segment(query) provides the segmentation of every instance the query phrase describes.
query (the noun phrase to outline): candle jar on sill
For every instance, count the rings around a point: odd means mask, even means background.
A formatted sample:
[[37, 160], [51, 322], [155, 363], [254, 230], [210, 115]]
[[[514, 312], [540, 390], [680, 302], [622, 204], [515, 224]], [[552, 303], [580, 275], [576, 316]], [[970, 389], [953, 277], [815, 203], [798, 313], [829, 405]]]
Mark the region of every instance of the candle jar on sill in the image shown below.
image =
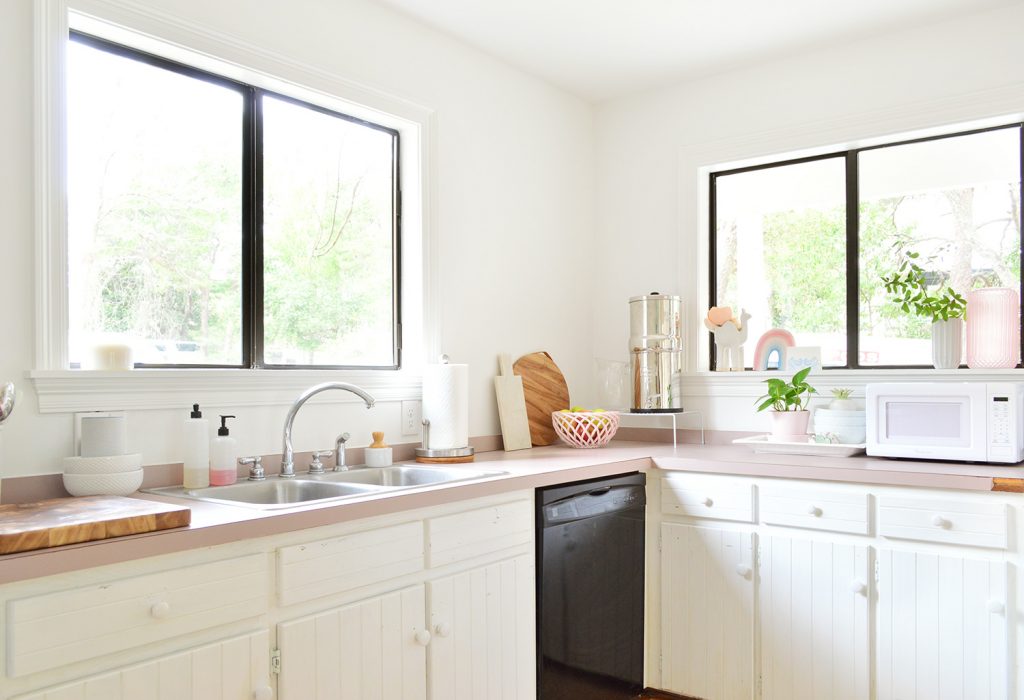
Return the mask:
[[967, 295], [967, 365], [971, 368], [1015, 368], [1020, 358], [1020, 303], [1017, 291], [1011, 288], [982, 288], [969, 291]]

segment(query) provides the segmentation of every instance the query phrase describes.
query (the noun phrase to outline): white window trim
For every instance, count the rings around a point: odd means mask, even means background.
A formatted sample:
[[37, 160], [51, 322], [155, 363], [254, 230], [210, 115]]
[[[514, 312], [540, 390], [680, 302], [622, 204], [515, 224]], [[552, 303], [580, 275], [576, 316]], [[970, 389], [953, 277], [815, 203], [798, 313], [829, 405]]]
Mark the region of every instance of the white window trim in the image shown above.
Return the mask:
[[[683, 355], [685, 371], [681, 389], [684, 397], [755, 396], [763, 392], [763, 380], [778, 373], [710, 371], [709, 361], [710, 341], [700, 322], [709, 307], [709, 176], [712, 171], [840, 151], [908, 137], [916, 138], [976, 127], [993, 126], [1024, 119], [1024, 80], [995, 89], [976, 92], [938, 101], [931, 100], [908, 104], [901, 108], [854, 113], [842, 120], [821, 120], [788, 125], [784, 128], [747, 134], [739, 137], [683, 146], [678, 150], [678, 199], [680, 203], [677, 236], [686, 241], [688, 231], [696, 231], [696, 256], [681, 255], [679, 267], [680, 288], [684, 298], [684, 315], [697, 342], [688, 343]], [[903, 381], [1024, 381], [1024, 370], [944, 370], [909, 368], [905, 369], [825, 370], [811, 383], [826, 396], [830, 388], [851, 387], [860, 395], [866, 382]], [[751, 354], [757, 338], [751, 338], [746, 346]]]
[[[38, 393], [40, 413], [88, 410], [157, 409], [180, 403], [185, 395], [209, 405], [265, 405], [290, 403], [299, 391], [318, 381], [348, 381], [366, 388], [380, 400], [420, 399], [423, 363], [440, 354], [441, 322], [438, 300], [441, 275], [436, 242], [432, 240], [434, 209], [434, 114], [431, 109], [333, 74], [129, 0], [38, 0], [34, 5], [35, 154], [36, 332], [35, 369], [27, 373]], [[399, 129], [402, 140], [403, 213], [402, 250], [403, 368], [399, 370], [340, 370], [152, 369], [123, 372], [68, 370], [67, 217], [65, 50], [69, 28], [69, 13], [75, 13], [75, 26], [115, 41], [129, 34], [144, 51], [148, 37], [165, 49], [177, 47], [192, 60], [199, 56], [203, 68]]]

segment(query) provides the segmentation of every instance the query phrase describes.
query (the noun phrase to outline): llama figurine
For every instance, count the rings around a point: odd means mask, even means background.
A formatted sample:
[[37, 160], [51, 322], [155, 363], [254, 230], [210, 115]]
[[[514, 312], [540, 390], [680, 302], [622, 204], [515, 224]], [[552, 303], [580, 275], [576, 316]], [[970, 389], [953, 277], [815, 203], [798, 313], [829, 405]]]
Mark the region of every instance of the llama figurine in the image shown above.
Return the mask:
[[743, 344], [747, 341], [748, 329], [747, 322], [751, 316], [745, 309], [741, 309], [740, 319], [733, 318], [731, 308], [727, 307], [712, 307], [703, 323], [714, 336], [716, 351], [716, 371], [744, 371], [744, 361]]

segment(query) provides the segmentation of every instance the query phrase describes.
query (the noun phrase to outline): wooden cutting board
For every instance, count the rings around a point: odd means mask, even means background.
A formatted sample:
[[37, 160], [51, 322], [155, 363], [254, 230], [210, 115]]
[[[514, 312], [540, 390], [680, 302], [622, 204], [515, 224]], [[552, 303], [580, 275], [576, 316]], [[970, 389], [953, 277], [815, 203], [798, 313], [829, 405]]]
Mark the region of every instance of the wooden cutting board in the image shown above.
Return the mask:
[[522, 377], [514, 375], [513, 365], [510, 354], [502, 353], [499, 357], [499, 373], [494, 380], [497, 404], [502, 433], [504, 451], [510, 451], [530, 448], [532, 445]]
[[190, 524], [191, 512], [188, 507], [137, 499], [112, 496], [91, 496], [87, 497], [52, 499], [31, 503], [0, 506], [0, 554], [6, 554], [186, 526]]
[[516, 361], [513, 367], [514, 373], [522, 377], [531, 441], [534, 446], [543, 446], [550, 445], [558, 441], [552, 422], [552, 412], [570, 408], [569, 391], [563, 375], [547, 352], [537, 352], [523, 356]]

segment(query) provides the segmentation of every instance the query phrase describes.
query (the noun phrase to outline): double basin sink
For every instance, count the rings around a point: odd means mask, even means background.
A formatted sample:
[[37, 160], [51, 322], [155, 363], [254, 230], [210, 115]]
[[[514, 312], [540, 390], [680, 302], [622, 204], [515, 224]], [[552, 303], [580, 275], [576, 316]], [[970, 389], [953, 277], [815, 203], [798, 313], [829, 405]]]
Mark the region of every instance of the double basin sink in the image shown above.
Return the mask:
[[180, 486], [146, 489], [150, 493], [209, 502], [263, 509], [286, 508], [304, 504], [318, 503], [380, 493], [387, 493], [426, 486], [481, 479], [503, 475], [508, 472], [471, 469], [460, 467], [425, 466], [416, 464], [385, 467], [359, 467], [340, 472], [330, 472], [319, 475], [297, 475], [289, 480], [270, 475], [263, 481], [245, 481], [231, 485], [188, 490]]

